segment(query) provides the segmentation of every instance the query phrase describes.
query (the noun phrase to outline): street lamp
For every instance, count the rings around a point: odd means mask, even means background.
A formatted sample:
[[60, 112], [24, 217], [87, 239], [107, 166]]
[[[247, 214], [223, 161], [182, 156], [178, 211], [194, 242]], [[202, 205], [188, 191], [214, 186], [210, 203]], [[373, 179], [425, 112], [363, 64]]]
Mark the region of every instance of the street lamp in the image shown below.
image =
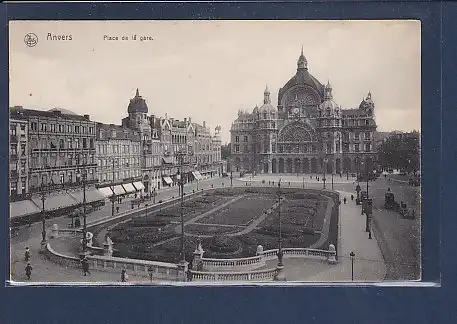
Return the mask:
[[350, 255], [351, 263], [351, 280], [354, 281], [354, 265], [355, 253], [351, 251]]
[[231, 171], [230, 179], [231, 183], [231, 188], [233, 185], [233, 171]]
[[333, 167], [332, 169], [331, 182], [331, 186], [332, 190], [334, 190], [334, 186], [333, 175]]
[[78, 166], [78, 170], [77, 171], [80, 179], [82, 178], [83, 192], [83, 241], [82, 239], [83, 245], [83, 253], [85, 253], [87, 248], [86, 237], [87, 228], [86, 219], [86, 187], [87, 173], [87, 169], [85, 168], [87, 164], [87, 162], [84, 158], [83, 163], [84, 169], [82, 175], [82, 177], [81, 176], [79, 168], [80, 162], [80, 155], [78, 155], [77, 162]]
[[279, 238], [278, 243], [279, 247], [277, 256], [278, 258], [278, 264], [277, 266], [278, 272], [275, 278], [276, 281], [285, 281], [285, 276], [283, 270], [284, 268], [282, 260], [283, 260], [282, 241], [282, 232], [281, 211], [281, 178], [278, 183], [278, 189], [277, 193], [278, 197], [278, 211], [279, 233]]
[[115, 159], [113, 156], [110, 160], [112, 161], [112, 175], [113, 195], [111, 196], [112, 210], [112, 216], [114, 216], [115, 211], [115, 207], [116, 195], [114, 190], [115, 182]]
[[42, 252], [44, 252], [46, 248], [47, 243], [46, 236], [46, 222], [45, 205], [46, 195], [44, 181], [42, 176], [41, 189], [40, 187], [41, 191], [42, 211], [42, 239], [41, 244]]
[[179, 151], [176, 153], [176, 157], [178, 158], [180, 170], [176, 177], [180, 188], [180, 207], [181, 229], [181, 257], [178, 265], [179, 267], [179, 274], [184, 281], [186, 278], [187, 263], [185, 259], [184, 240], [184, 220], [183, 218], [184, 214], [183, 210], [184, 200], [184, 185], [183, 168], [185, 152]]
[[305, 178], [304, 175], [302, 179], [303, 181], [302, 186], [304, 190], [305, 187]]
[[323, 189], [326, 189], [326, 177], [325, 179], [326, 173], [327, 163], [328, 159], [326, 157], [323, 161], [325, 166], [323, 168]]

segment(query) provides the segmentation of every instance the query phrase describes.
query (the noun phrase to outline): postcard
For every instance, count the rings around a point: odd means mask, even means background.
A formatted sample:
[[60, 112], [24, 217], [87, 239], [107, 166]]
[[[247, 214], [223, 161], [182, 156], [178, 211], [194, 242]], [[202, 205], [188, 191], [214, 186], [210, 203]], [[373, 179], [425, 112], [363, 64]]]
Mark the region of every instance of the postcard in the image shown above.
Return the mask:
[[353, 21], [11, 21], [9, 25], [9, 76], [10, 80], [9, 139], [10, 237], [10, 285], [44, 284], [153, 285], [348, 284], [419, 281], [421, 277], [421, 22], [412, 20]]

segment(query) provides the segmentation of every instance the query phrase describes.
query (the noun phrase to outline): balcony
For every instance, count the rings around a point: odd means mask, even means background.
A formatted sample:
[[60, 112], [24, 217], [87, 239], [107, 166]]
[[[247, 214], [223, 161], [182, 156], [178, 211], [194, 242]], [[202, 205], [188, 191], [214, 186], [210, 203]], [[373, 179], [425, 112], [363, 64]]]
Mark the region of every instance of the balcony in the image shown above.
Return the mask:
[[17, 143], [18, 141], [17, 135], [10, 135], [10, 143]]

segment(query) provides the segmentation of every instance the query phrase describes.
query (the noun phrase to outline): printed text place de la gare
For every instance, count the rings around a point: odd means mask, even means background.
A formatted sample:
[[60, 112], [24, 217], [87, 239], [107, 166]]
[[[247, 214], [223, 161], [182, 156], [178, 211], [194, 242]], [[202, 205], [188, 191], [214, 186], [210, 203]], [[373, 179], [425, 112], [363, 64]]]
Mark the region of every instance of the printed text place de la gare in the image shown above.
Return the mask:
[[56, 34], [48, 32], [47, 35], [46, 39], [48, 40], [55, 41], [71, 41], [73, 40], [73, 36], [70, 34]]
[[154, 40], [153, 37], [133, 34], [134, 35], [127, 36], [129, 35], [104, 35], [103, 38], [104, 41], [127, 41], [131, 40], [136, 41], [142, 41], [140, 42], [146, 41], [150, 41]]

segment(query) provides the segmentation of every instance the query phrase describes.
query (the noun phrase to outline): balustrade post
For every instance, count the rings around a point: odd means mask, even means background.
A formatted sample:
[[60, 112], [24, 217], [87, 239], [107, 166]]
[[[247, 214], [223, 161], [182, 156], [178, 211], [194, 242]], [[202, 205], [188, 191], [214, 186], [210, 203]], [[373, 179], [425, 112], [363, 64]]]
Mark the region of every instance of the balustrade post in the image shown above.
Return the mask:
[[335, 264], [337, 263], [336, 256], [336, 250], [334, 245], [332, 244], [330, 244], [328, 253], [327, 262], [330, 264]]

